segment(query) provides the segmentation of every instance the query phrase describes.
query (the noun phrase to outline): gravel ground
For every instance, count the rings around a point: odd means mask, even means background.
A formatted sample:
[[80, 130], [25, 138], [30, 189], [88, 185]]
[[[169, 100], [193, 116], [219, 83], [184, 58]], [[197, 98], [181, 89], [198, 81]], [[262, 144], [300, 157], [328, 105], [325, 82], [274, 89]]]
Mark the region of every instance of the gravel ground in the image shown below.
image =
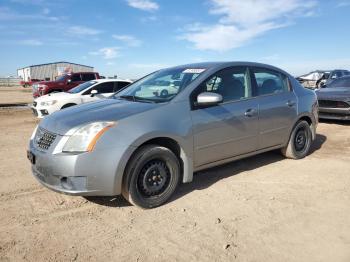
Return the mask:
[[28, 140], [37, 122], [28, 110], [2, 110], [0, 114], [1, 131], [0, 144], [1, 148], [0, 161], [0, 261], [190, 261], [339, 261], [346, 262], [350, 260], [350, 125], [328, 122], [319, 124], [317, 139], [309, 156], [302, 160], [295, 161], [285, 159], [276, 152], [270, 152], [196, 174], [193, 183], [180, 186], [176, 194], [167, 205], [151, 210], [142, 210], [130, 205], [120, 197], [71, 197], [52, 192], [38, 184], [32, 176], [25, 152]]
[[32, 89], [30, 88], [24, 88], [19, 86], [17, 87], [8, 87], [0, 86], [0, 106], [4, 104], [15, 104], [32, 103], [33, 99], [32, 94]]

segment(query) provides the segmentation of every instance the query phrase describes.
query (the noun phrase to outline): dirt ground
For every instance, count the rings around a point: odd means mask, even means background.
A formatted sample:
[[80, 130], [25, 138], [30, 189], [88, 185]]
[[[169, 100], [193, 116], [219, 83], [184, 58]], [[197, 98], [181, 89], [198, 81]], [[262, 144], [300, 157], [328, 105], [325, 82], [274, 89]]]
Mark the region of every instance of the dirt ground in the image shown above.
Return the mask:
[[0, 105], [7, 104], [15, 104], [32, 103], [33, 99], [32, 94], [32, 89], [30, 88], [25, 88], [18, 86], [10, 87], [0, 86]]
[[193, 183], [180, 186], [176, 194], [167, 205], [151, 210], [142, 210], [130, 205], [120, 197], [89, 198], [65, 196], [51, 191], [38, 184], [31, 174], [30, 165], [26, 158], [26, 146], [32, 131], [37, 122], [28, 110], [0, 110], [1, 135], [0, 140], [0, 261], [270, 261], [335, 261], [350, 262], [350, 125], [328, 122], [319, 124], [317, 139], [309, 156], [302, 160], [295, 161], [285, 159], [276, 152], [270, 152], [196, 174]]

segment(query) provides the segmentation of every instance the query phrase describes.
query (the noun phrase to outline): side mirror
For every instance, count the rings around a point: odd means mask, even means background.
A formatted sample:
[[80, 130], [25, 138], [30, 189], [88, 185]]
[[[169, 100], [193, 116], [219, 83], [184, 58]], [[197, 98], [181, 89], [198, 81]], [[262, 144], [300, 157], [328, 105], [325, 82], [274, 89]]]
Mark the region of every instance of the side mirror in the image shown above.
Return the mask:
[[200, 93], [197, 98], [197, 105], [200, 106], [211, 106], [216, 105], [223, 101], [223, 97], [219, 94], [210, 92], [202, 92], [204, 93]]
[[73, 81], [70, 79], [69, 79], [67, 80], [67, 84], [69, 84]]
[[98, 91], [94, 89], [90, 92], [91, 97], [92, 97], [97, 94], [98, 94]]

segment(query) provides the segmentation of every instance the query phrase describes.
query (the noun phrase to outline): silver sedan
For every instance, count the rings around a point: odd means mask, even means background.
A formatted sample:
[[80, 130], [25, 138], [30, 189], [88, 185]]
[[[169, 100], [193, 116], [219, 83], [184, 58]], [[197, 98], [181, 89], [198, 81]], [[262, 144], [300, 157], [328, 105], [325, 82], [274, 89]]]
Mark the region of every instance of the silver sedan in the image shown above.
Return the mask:
[[179, 183], [187, 183], [192, 181], [194, 172], [267, 151], [278, 149], [287, 157], [297, 159], [305, 157], [308, 153], [316, 132], [318, 105], [314, 91], [303, 88], [291, 75], [275, 67], [263, 64], [244, 62], [222, 62], [183, 65], [158, 71], [143, 78], [106, 100], [81, 105], [54, 113], [41, 121], [31, 137], [27, 154], [32, 164], [32, 171], [35, 178], [46, 187], [58, 192], [74, 195], [92, 195], [109, 196], [121, 194], [132, 203], [143, 208], [150, 208], [158, 206], [166, 202], [174, 192]]

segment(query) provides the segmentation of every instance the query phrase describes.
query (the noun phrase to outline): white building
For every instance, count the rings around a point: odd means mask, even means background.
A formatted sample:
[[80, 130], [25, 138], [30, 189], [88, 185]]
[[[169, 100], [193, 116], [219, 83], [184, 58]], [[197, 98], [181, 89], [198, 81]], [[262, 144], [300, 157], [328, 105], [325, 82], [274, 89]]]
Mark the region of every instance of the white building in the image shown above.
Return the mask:
[[94, 67], [84, 65], [67, 62], [56, 62], [54, 63], [49, 63], [45, 64], [33, 65], [27, 67], [21, 68], [17, 70], [17, 74], [23, 81], [27, 82], [33, 79], [43, 80], [50, 81], [55, 80], [56, 77], [65, 73], [74, 72], [94, 72]]

